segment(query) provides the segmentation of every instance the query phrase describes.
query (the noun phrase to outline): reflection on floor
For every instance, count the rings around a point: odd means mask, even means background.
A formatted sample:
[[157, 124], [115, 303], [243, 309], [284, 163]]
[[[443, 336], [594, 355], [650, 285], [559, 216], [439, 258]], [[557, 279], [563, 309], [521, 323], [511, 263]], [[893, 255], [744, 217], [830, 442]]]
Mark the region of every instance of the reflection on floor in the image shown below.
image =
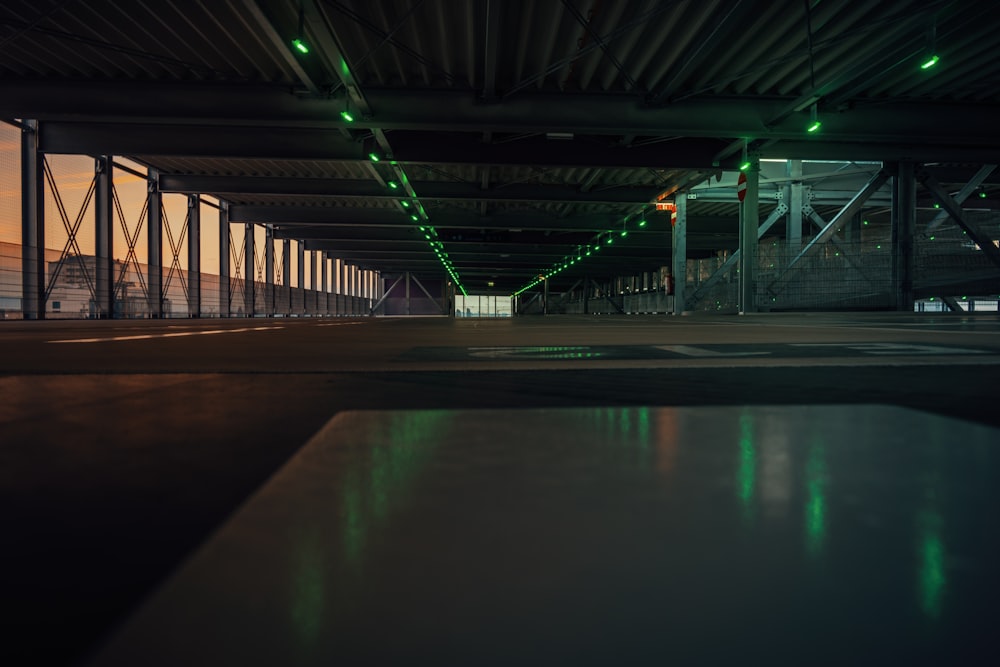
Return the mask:
[[361, 411], [340, 413], [229, 520], [96, 656], [94, 665], [541, 664], [956, 664], [981, 654], [993, 630], [1000, 542], [992, 521], [1000, 500], [1000, 430], [899, 407], [876, 405], [817, 406], [614, 407], [502, 410]]

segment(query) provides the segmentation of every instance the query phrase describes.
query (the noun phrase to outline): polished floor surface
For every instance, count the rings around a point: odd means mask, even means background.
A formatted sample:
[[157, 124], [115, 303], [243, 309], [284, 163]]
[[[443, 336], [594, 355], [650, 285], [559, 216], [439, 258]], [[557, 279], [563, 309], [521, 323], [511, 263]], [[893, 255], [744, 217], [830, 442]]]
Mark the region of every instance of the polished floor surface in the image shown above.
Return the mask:
[[328, 319], [1, 323], [0, 328], [0, 525], [5, 537], [0, 583], [7, 609], [7, 640], [0, 648], [0, 664], [70, 664], [89, 654], [334, 415], [351, 410], [422, 410], [727, 406], [890, 405], [1000, 427], [996, 373], [1000, 357], [999, 316], [872, 313], [686, 317], [540, 317], [501, 321], [426, 319]]
[[848, 405], [803, 407], [590, 408], [474, 411], [348, 412], [337, 416], [230, 519], [130, 620], [94, 661], [93, 665], [401, 665], [762, 664], [801, 665], [962, 664], [993, 652], [1000, 541], [991, 509], [1000, 508], [1000, 430], [893, 407]]

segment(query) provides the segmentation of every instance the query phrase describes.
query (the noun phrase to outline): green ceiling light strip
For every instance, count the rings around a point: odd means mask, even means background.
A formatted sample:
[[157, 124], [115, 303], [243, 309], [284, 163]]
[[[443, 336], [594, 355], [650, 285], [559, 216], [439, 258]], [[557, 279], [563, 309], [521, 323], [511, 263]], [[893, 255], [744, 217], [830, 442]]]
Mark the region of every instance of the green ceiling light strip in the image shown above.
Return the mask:
[[600, 251], [604, 245], [612, 245], [617, 237], [625, 238], [629, 235], [628, 223], [631, 218], [638, 228], [646, 228], [648, 224], [646, 217], [646, 206], [635, 214], [623, 217], [622, 229], [610, 229], [595, 236], [590, 243], [585, 246], [578, 246], [577, 251], [556, 262], [550, 269], [540, 271], [539, 277], [524, 285], [518, 290], [511, 294], [511, 298], [518, 296], [571, 267]]
[[[419, 199], [401, 165], [389, 156], [384, 162], [392, 167], [398, 179], [385, 181], [385, 186], [391, 190], [400, 191], [400, 198], [396, 200], [402, 210], [417, 227], [430, 249], [449, 275], [459, 291], [464, 295], [469, 296], [454, 265], [439, 238], [437, 230], [430, 222], [430, 218]], [[381, 153], [373, 151], [367, 155], [370, 161], [375, 164], [383, 162]]]

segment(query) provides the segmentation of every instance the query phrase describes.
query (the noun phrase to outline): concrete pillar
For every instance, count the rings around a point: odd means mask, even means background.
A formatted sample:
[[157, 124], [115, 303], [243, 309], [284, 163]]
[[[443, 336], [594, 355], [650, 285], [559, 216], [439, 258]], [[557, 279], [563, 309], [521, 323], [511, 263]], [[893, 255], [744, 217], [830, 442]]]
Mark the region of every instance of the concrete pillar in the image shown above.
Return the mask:
[[227, 201], [220, 201], [219, 214], [219, 265], [220, 269], [219, 286], [219, 308], [221, 317], [229, 317], [231, 308], [230, 295], [231, 291], [230, 280], [230, 253], [229, 206]]
[[188, 264], [188, 317], [199, 318], [202, 306], [201, 291], [201, 276], [200, 261], [201, 239], [200, 210], [201, 203], [199, 195], [195, 194], [187, 196], [188, 214], [188, 246], [187, 250]]
[[95, 222], [95, 290], [94, 317], [101, 319], [113, 318], [114, 313], [114, 287], [115, 283], [113, 257], [114, 202], [113, 183], [113, 156], [100, 156], [95, 159], [95, 196], [94, 200]]
[[686, 297], [685, 293], [687, 270], [686, 234], [687, 220], [687, 198], [686, 193], [678, 193], [675, 197], [674, 223], [672, 227], [672, 260], [671, 264], [674, 283], [674, 300], [673, 315], [680, 315], [684, 312], [686, 305]]
[[914, 238], [916, 222], [916, 189], [914, 164], [908, 160], [898, 163], [892, 186], [891, 237], [892, 251], [892, 282], [895, 308], [900, 311], [912, 312], [914, 308], [913, 282], [915, 269], [914, 258]]
[[148, 181], [147, 236], [148, 249], [147, 260], [148, 274], [147, 283], [150, 317], [155, 318], [163, 317], [162, 247], [162, 195], [158, 188], [157, 173], [153, 170], [149, 170]]
[[22, 213], [21, 239], [22, 253], [21, 263], [22, 285], [22, 316], [26, 319], [44, 319], [45, 308], [46, 269], [45, 262], [44, 206], [45, 202], [44, 187], [44, 155], [39, 151], [38, 120], [26, 120], [22, 126], [21, 141], [21, 191]]
[[[755, 155], [751, 157], [751, 166], [747, 171], [746, 193], [742, 206], [739, 271], [740, 275], [740, 288], [739, 309], [741, 313], [756, 312], [755, 293], [755, 283], [757, 271], [757, 255], [759, 220], [759, 178], [760, 168], [759, 157]], [[678, 285], [681, 277], [677, 277]]]

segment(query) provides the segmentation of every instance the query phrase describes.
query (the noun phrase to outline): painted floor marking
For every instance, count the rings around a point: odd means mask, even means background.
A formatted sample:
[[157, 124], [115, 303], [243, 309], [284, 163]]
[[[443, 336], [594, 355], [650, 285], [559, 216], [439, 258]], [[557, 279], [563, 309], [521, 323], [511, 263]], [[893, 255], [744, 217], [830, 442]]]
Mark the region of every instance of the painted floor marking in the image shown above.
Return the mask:
[[96, 338], [69, 339], [63, 340], [50, 340], [45, 342], [52, 343], [88, 343], [111, 342], [154, 339], [218, 334], [276, 330], [286, 328], [283, 326], [262, 326], [231, 329], [219, 329], [196, 331], [190, 331], [150, 334]]

